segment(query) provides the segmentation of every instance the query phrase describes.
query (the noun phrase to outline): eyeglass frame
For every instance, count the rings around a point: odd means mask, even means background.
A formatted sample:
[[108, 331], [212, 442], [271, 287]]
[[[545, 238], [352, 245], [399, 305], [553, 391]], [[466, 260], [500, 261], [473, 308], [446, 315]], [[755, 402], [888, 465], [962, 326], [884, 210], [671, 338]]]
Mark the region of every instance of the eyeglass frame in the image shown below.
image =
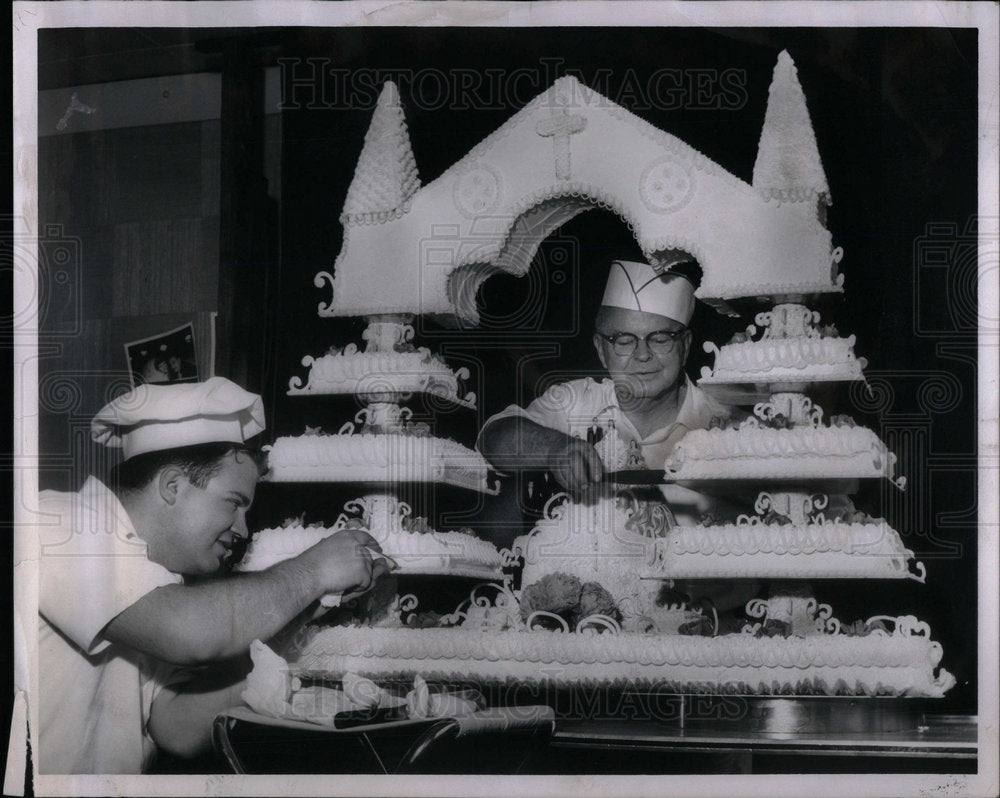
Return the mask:
[[[673, 352], [677, 343], [690, 329], [686, 326], [681, 329], [674, 331], [661, 329], [652, 331], [642, 336], [629, 332], [619, 332], [612, 335], [607, 335], [599, 331], [595, 331], [595, 335], [612, 345], [613, 352], [621, 357], [630, 357], [637, 351], [640, 340], [644, 343], [648, 351], [666, 355]], [[654, 349], [650, 344], [649, 337], [663, 333], [669, 337], [670, 349]], [[616, 348], [618, 340], [624, 336], [630, 336], [635, 338], [634, 346], [626, 352], [621, 352]]]

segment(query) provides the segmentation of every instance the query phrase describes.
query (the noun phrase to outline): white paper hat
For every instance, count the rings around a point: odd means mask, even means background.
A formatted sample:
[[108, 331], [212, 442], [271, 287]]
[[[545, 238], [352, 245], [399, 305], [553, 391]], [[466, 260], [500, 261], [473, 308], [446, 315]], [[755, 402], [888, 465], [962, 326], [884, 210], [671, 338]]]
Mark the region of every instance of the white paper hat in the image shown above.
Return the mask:
[[619, 260], [612, 263], [601, 305], [653, 313], [670, 318], [686, 326], [690, 321], [695, 308], [694, 285], [687, 277], [679, 273], [671, 273], [668, 267], [659, 269], [647, 263]]
[[223, 377], [214, 377], [204, 382], [169, 385], [143, 384], [110, 402], [96, 415], [91, 424], [91, 433], [94, 440], [110, 447], [122, 447], [125, 460], [140, 454], [204, 443], [222, 442], [241, 443], [264, 430], [266, 424], [262, 399]]

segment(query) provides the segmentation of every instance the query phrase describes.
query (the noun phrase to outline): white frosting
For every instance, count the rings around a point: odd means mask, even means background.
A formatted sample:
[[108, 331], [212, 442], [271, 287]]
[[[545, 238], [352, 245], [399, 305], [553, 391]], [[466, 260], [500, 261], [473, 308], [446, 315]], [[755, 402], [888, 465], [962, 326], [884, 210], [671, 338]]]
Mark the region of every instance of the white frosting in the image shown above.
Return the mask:
[[448, 439], [417, 435], [360, 433], [327, 435], [319, 434], [277, 438], [268, 449], [269, 480], [283, 482], [289, 481], [388, 482], [441, 482], [484, 492], [492, 492], [487, 482], [488, 464], [479, 453]]
[[491, 680], [550, 685], [653, 685], [681, 690], [704, 689], [768, 694], [787, 691], [831, 694], [839, 692], [939, 697], [954, 684], [954, 678], [944, 670], [934, 675], [942, 654], [941, 646], [924, 635], [908, 633], [873, 633], [866, 636], [830, 635], [759, 638], [746, 633], [711, 637], [677, 635], [603, 634], [573, 634], [544, 631], [476, 631], [459, 628], [428, 629], [333, 627], [317, 632], [291, 663], [299, 676], [324, 676], [353, 672], [372, 678], [412, 679], [418, 673], [428, 680]]
[[454, 372], [438, 357], [424, 347], [412, 352], [379, 351], [375, 352], [357, 352], [356, 347], [350, 346], [344, 352], [317, 357], [305, 356], [301, 363], [311, 369], [304, 385], [299, 377], [293, 377], [289, 384], [288, 395], [334, 394], [430, 393], [457, 402], [475, 406], [475, 394], [461, 395], [459, 380], [469, 377], [465, 369]]
[[[388, 523], [376, 524], [365, 529], [379, 542], [384, 554], [393, 558], [400, 566], [399, 573], [466, 573], [487, 578], [501, 578], [501, 557], [494, 545], [470, 534], [461, 532], [418, 532], [406, 530], [396, 517]], [[242, 571], [258, 571], [297, 556], [323, 539], [345, 528], [343, 515], [333, 527], [303, 527], [297, 524], [279, 528], [264, 529], [256, 533], [244, 557], [235, 569]]]
[[643, 576], [665, 578], [907, 578], [922, 579], [908, 570], [914, 553], [904, 547], [898, 533], [883, 521], [860, 523], [827, 522], [802, 525], [759, 523], [755, 522], [695, 527], [674, 527], [665, 537], [650, 542], [654, 550], [652, 565], [644, 569]]
[[749, 479], [848, 478], [893, 477], [896, 458], [870, 429], [861, 427], [837, 426], [799, 426], [789, 429], [775, 429], [744, 422], [739, 428], [724, 429], [692, 430], [686, 434], [665, 462], [666, 471], [677, 479]]
[[[566, 573], [577, 577], [583, 582], [597, 582], [609, 592], [626, 619], [646, 614], [653, 606], [653, 600], [661, 585], [655, 581], [640, 582], [638, 574], [652, 565], [654, 552], [650, 546], [651, 538], [632, 519], [636, 508], [622, 499], [602, 497], [593, 505], [585, 505], [568, 501], [557, 504], [565, 496], [561, 494], [547, 505], [544, 518], [538, 522], [530, 534], [514, 544], [523, 554], [522, 586], [530, 585], [550, 573]], [[660, 529], [666, 530], [667, 516], [663, 512]]]
[[397, 87], [392, 81], [387, 81], [381, 92], [347, 196], [341, 218], [342, 222], [351, 221], [356, 224], [378, 223], [405, 213], [409, 201], [420, 185], [416, 163], [412, 151]]
[[813, 207], [805, 209], [815, 213], [815, 202], [819, 200], [830, 204], [828, 183], [821, 162], [814, 132], [795, 66], [787, 51], [781, 51], [772, 78], [766, 112], [753, 173], [752, 184], [764, 197], [774, 197], [786, 202], [813, 202]]
[[[705, 351], [716, 353], [714, 369], [702, 369], [702, 383], [764, 383], [780, 381], [800, 382], [862, 379], [866, 361], [855, 357], [853, 349], [856, 337], [840, 338], [832, 328], [824, 332], [818, 326], [820, 314], [801, 305], [780, 303], [772, 310], [756, 314], [756, 325], [748, 325], [743, 342], [732, 342], [719, 347], [709, 341], [704, 344]], [[762, 331], [759, 340], [752, 340], [758, 330]]]
[[855, 339], [853, 335], [848, 338], [819, 338], [803, 337], [791, 339], [752, 341], [725, 344], [720, 349], [708, 341], [704, 346], [705, 351], [716, 353], [714, 368], [704, 367], [701, 382], [709, 384], [738, 382], [749, 383], [781, 381], [857, 380], [862, 378], [866, 361], [855, 357], [853, 349]]
[[[559, 226], [590, 207], [609, 208], [626, 221], [647, 258], [669, 249], [684, 249], [696, 257], [705, 275], [696, 295], [708, 301], [737, 297], [841, 291], [841, 280], [832, 259], [832, 240], [813, 204], [787, 201], [804, 189], [820, 190], [813, 171], [798, 170], [782, 183], [783, 159], [768, 156], [786, 145], [768, 134], [763, 138], [766, 185], [749, 185], [672, 135], [659, 130], [567, 75], [562, 77], [432, 182], [416, 190], [410, 169], [396, 167], [408, 162], [409, 147], [400, 122], [385, 124], [386, 111], [375, 112], [373, 139], [396, 142], [400, 155], [370, 181], [369, 157], [360, 165], [345, 215], [343, 246], [332, 271], [320, 274], [320, 282], [330, 282], [333, 297], [321, 304], [320, 315], [349, 316], [394, 313], [446, 314], [477, 322], [476, 290], [489, 275], [498, 271], [524, 276], [541, 241]], [[798, 116], [797, 132], [811, 127], [807, 117]], [[378, 196], [368, 199], [370, 182], [379, 185]], [[782, 90], [771, 97], [787, 108]], [[779, 109], [771, 115], [779, 121], [788, 115]], [[395, 175], [392, 190], [382, 183]]]

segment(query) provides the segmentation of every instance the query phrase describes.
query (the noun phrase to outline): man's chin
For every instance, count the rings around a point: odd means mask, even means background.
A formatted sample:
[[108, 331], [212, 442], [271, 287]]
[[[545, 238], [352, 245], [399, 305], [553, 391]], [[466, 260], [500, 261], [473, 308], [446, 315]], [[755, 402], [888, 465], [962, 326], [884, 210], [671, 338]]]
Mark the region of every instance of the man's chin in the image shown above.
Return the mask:
[[617, 397], [622, 408], [626, 409], [630, 403], [636, 403], [663, 396], [673, 388], [673, 384], [669, 384], [664, 380], [661, 372], [652, 372], [648, 373], [631, 373], [627, 375], [615, 375], [614, 380]]

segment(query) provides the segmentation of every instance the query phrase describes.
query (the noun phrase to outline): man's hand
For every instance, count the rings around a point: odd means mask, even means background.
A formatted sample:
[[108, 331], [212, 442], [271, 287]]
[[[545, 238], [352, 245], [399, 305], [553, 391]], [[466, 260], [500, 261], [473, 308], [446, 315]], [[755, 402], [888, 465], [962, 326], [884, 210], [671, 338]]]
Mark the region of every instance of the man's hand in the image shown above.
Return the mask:
[[323, 592], [344, 593], [343, 600], [348, 600], [367, 591], [380, 576], [397, 567], [392, 559], [382, 555], [380, 545], [370, 534], [360, 529], [347, 529], [325, 538], [302, 554], [301, 558], [306, 561], [318, 580], [318, 585]]
[[579, 499], [592, 489], [603, 478], [604, 470], [603, 464], [594, 446], [584, 441], [553, 430], [552, 442], [546, 453], [546, 467], [558, 483], [563, 488], [575, 499]]
[[501, 472], [516, 472], [545, 470], [551, 473], [559, 485], [577, 499], [583, 497], [603, 478], [604, 468], [596, 449], [590, 444], [561, 431], [540, 425], [525, 417], [510, 416], [490, 422], [481, 432], [480, 449], [488, 461]]

